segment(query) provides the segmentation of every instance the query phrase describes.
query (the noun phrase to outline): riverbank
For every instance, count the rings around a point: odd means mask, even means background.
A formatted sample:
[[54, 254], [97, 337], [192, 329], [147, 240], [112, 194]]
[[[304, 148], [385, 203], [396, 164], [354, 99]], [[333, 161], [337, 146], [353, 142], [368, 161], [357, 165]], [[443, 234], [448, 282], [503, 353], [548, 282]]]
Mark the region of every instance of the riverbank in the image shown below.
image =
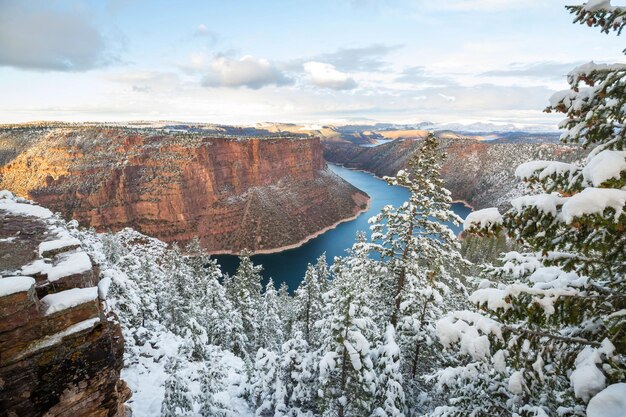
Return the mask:
[[[371, 197], [368, 197], [365, 203], [365, 208], [358, 208], [353, 216], [341, 220], [308, 236], [301, 240], [293, 244], [270, 249], [264, 249], [251, 252], [251, 255], [261, 255], [274, 254], [289, 250], [298, 248], [329, 231], [334, 229], [344, 223], [352, 221], [356, 219], [362, 214], [368, 212], [371, 206]], [[239, 255], [239, 252], [227, 251], [219, 251], [215, 252], [208, 252], [209, 255]], [[353, 194], [352, 197], [358, 196], [360, 194]]]

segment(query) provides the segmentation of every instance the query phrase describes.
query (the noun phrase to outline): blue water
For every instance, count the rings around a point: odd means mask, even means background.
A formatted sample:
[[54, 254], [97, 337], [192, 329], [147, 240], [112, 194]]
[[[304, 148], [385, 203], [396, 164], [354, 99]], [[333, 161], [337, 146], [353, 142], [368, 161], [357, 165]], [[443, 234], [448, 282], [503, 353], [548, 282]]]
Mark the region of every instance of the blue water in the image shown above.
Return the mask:
[[[256, 255], [252, 257], [253, 263], [263, 265], [264, 269], [263, 273], [266, 280], [272, 277], [277, 287], [285, 281], [291, 290], [295, 290], [303, 278], [308, 263], [314, 263], [320, 255], [326, 252], [327, 259], [330, 264], [335, 256], [344, 256], [347, 248], [352, 246], [357, 231], [365, 231], [369, 233], [368, 219], [380, 212], [381, 208], [388, 204], [399, 206], [408, 199], [410, 193], [407, 189], [397, 186], [390, 186], [384, 181], [369, 173], [351, 170], [337, 165], [329, 164], [329, 168], [338, 175], [369, 195], [371, 199], [369, 210], [352, 221], [346, 222], [297, 248], [284, 251], [279, 253]], [[225, 273], [233, 274], [238, 264], [238, 257], [231, 255], [215, 256]], [[459, 203], [455, 203], [452, 208], [461, 218], [465, 218], [472, 210], [468, 207]], [[458, 234], [462, 228], [449, 225]]]

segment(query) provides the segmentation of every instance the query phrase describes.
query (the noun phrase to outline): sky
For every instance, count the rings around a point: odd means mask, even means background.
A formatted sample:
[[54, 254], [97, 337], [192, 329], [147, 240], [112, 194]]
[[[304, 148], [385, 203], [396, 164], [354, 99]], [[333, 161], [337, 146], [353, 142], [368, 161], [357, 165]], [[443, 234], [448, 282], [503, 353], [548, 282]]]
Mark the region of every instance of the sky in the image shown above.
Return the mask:
[[488, 123], [553, 128], [560, 117], [542, 112], [553, 92], [567, 88], [565, 76], [574, 66], [587, 62], [623, 62], [624, 38], [600, 33], [598, 29], [573, 24], [562, 0], [173, 0], [0, 0], [0, 124], [40, 120], [92, 121], [169, 120], [250, 125], [257, 122], [340, 123], [373, 122], [415, 123], [425, 121], [440, 123]]

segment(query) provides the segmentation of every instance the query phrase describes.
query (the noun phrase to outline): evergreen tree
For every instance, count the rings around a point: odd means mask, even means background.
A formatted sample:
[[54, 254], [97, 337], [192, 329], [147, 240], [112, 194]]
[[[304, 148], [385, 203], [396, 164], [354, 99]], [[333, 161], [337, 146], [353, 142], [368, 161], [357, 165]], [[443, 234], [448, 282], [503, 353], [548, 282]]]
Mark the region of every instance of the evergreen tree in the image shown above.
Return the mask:
[[280, 311], [278, 294], [274, 286], [273, 280], [270, 278], [267, 284], [263, 297], [263, 306], [261, 324], [259, 336], [259, 342], [262, 347], [275, 352], [279, 352], [284, 340], [282, 319], [280, 315]]
[[200, 374], [200, 386], [201, 392], [197, 399], [200, 406], [199, 414], [204, 417], [236, 417], [236, 413], [224, 401], [215, 396], [226, 389], [224, 381], [227, 375], [221, 362], [222, 357], [213, 349], [209, 354], [208, 358], [205, 362], [205, 367]]
[[169, 359], [166, 367], [166, 371], [169, 376], [165, 383], [165, 393], [161, 409], [161, 417], [171, 417], [192, 416], [192, 403], [188, 387], [179, 372], [181, 368], [178, 359]]
[[[513, 208], [502, 216], [494, 208], [475, 212], [466, 219], [466, 230], [485, 234], [504, 229], [527, 249], [523, 253], [509, 252], [503, 258], [503, 265], [487, 269], [492, 282], [486, 281], [469, 298], [483, 310], [482, 314], [463, 311], [438, 322], [438, 332], [446, 345], [459, 344], [461, 348], [460, 365], [451, 372], [440, 373], [440, 384], [454, 388], [447, 408], [434, 415], [461, 416], [477, 409], [533, 416], [557, 416], [584, 415], [586, 403], [608, 385], [626, 380], [626, 319], [622, 312], [626, 301], [626, 236], [623, 231], [626, 220], [626, 163], [624, 123], [626, 119], [626, 65], [598, 65], [590, 63], [574, 69], [568, 76], [570, 89], [553, 95], [547, 110], [564, 113], [568, 117], [559, 125], [566, 129], [561, 138], [565, 143], [579, 143], [591, 152], [582, 166], [549, 161], [534, 161], [522, 165], [515, 171], [518, 177], [541, 187], [545, 193], [525, 196], [512, 201]], [[624, 11], [610, 6], [610, 1], [594, 2], [568, 8], [578, 16], [586, 15], [591, 26], [614, 27], [610, 16]], [[490, 355], [499, 372], [485, 374], [474, 380], [466, 377], [476, 370], [487, 369]], [[488, 389], [485, 396], [469, 396], [480, 387]]]
[[283, 378], [278, 356], [276, 353], [260, 347], [257, 353], [251, 386], [252, 396], [256, 410], [256, 416], [260, 417], [267, 416], [271, 416], [280, 417], [285, 415], [287, 410], [285, 404], [287, 392], [283, 383]]
[[248, 252], [243, 252], [239, 259], [240, 262], [236, 272], [228, 284], [227, 293], [233, 306], [238, 312], [241, 318], [243, 330], [247, 343], [247, 352], [256, 352], [258, 345], [258, 335], [261, 321], [259, 316], [263, 306], [263, 301], [261, 291], [261, 285], [262, 277], [261, 275], [262, 267], [254, 265]]
[[370, 293], [363, 286], [358, 274], [354, 272], [343, 260], [337, 258], [334, 267], [334, 279], [329, 290], [324, 296], [324, 316], [317, 324], [320, 329], [321, 341], [319, 370], [320, 392], [322, 396], [322, 412], [326, 415], [337, 415], [341, 417], [355, 415], [367, 415], [371, 411], [376, 385], [376, 379], [371, 354], [371, 341], [375, 339], [375, 326], [372, 318], [373, 314], [368, 305]]
[[401, 349], [401, 364], [406, 377], [404, 387], [409, 399], [411, 408], [415, 408], [420, 395], [429, 391], [418, 376], [435, 368], [440, 359], [440, 352], [434, 344], [435, 334], [435, 323], [445, 310], [461, 303], [464, 287], [460, 279], [465, 262], [459, 252], [460, 244], [454, 233], [446, 223], [458, 224], [460, 220], [452, 210], [450, 193], [444, 186], [440, 173], [441, 164], [446, 155], [438, 147], [437, 139], [431, 134], [427, 137], [419, 150], [409, 159], [407, 171], [399, 171], [395, 178], [385, 178], [391, 184], [406, 187], [410, 192], [409, 200], [399, 207], [385, 206], [379, 215], [370, 220], [372, 224], [372, 249], [379, 253], [382, 262], [389, 272], [377, 290], [380, 304], [386, 306], [387, 321], [396, 327], [398, 342]]
[[389, 325], [386, 331], [384, 343], [379, 348], [377, 360], [377, 370], [378, 376], [376, 396], [376, 404], [377, 406], [372, 414], [373, 417], [404, 417], [406, 412], [405, 397], [403, 386], [403, 380], [400, 362], [400, 349], [395, 340], [395, 330], [393, 326]]
[[286, 415], [292, 417], [311, 417], [316, 414], [317, 381], [316, 362], [316, 357], [314, 352], [310, 352], [310, 348], [303, 336], [301, 332], [297, 331], [292, 339], [288, 340], [282, 347], [281, 364], [282, 371], [285, 379], [286, 399], [287, 410]]
[[308, 345], [317, 345], [319, 342], [318, 332], [315, 326], [315, 322], [321, 319], [323, 304], [322, 293], [323, 295], [322, 283], [318, 274], [318, 269], [309, 263], [303, 279], [295, 293], [294, 302], [294, 312], [296, 319], [294, 329], [301, 332]]

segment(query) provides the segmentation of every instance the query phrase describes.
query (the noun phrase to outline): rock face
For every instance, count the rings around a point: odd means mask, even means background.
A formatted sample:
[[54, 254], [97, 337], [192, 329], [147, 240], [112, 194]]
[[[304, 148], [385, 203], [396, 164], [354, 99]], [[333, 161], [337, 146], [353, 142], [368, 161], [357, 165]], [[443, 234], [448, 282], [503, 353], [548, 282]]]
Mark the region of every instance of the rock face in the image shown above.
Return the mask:
[[147, 130], [82, 126], [43, 128], [0, 128], [0, 186], [71, 218], [102, 231], [129, 227], [168, 242], [186, 242], [197, 236], [202, 246], [212, 253], [237, 253], [245, 248], [258, 253], [297, 244], [323, 229], [355, 215], [367, 205], [368, 196], [327, 170], [320, 139], [307, 137], [275, 138], [242, 138], [210, 137], [193, 134], [175, 134], [153, 129]]
[[125, 416], [124, 402], [130, 397], [130, 391], [119, 377], [122, 364], [124, 343], [119, 325], [114, 314], [106, 311], [104, 286], [98, 291], [98, 270], [80, 247], [80, 242], [70, 237], [63, 223], [54, 218], [50, 211], [15, 199], [7, 192], [0, 192], [0, 313], [0, 416]]
[[[524, 186], [514, 176], [515, 168], [522, 163], [532, 160], [558, 160], [566, 162], [576, 161], [584, 157], [585, 153], [580, 147], [556, 144], [492, 143], [466, 138], [440, 138], [441, 149], [449, 155], [443, 164], [441, 172], [447, 187], [451, 192], [454, 199], [465, 201], [476, 209], [494, 206], [506, 207], [510, 199], [518, 196]], [[393, 176], [401, 169], [405, 169], [409, 158], [419, 149], [421, 141], [413, 139], [398, 139], [376, 147], [362, 147], [345, 143], [324, 143], [324, 156], [330, 162], [341, 164], [351, 168], [366, 170], [378, 176]]]

